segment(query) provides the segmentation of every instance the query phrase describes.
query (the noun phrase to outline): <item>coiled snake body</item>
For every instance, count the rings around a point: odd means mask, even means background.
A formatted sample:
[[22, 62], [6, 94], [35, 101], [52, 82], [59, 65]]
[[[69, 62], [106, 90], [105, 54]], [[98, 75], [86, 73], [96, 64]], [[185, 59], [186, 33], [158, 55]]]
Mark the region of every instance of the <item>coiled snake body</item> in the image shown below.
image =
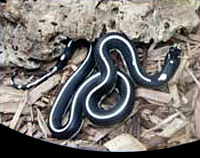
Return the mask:
[[[27, 89], [40, 83], [52, 75], [66, 65], [68, 60], [69, 60], [77, 48], [79, 48], [83, 46], [87, 48], [87, 54], [86, 58], [79, 68], [69, 78], [64, 85], [58, 95], [52, 107], [49, 117], [49, 127], [53, 135], [58, 138], [72, 138], [77, 135], [81, 128], [83, 117], [87, 117], [93, 124], [100, 126], [108, 126], [120, 123], [130, 114], [134, 104], [135, 98], [135, 83], [141, 86], [152, 88], [157, 88], [167, 83], [169, 79], [173, 76], [179, 66], [180, 60], [181, 49], [175, 47], [171, 47], [165, 58], [164, 64], [161, 71], [151, 76], [147, 74], [142, 66], [141, 67], [140, 61], [133, 44], [127, 37], [127, 36], [121, 33], [108, 33], [99, 38], [95, 44], [91, 44], [84, 40], [70, 40], [61, 57], [56, 66], [51, 69], [50, 72], [34, 82], [26, 85], [16, 85], [13, 80], [12, 84], [15, 88], [22, 89]], [[110, 58], [109, 54], [112, 50], [116, 50], [120, 55], [125, 66], [126, 66], [128, 75], [120, 71], [115, 67], [113, 62]], [[105, 110], [101, 105], [102, 100], [114, 89], [116, 89], [118, 95], [118, 99], [113, 107]], [[67, 122], [63, 124], [63, 117], [68, 113], [69, 113]], [[91, 72], [94, 68], [96, 63], [98, 71], [91, 75]]]

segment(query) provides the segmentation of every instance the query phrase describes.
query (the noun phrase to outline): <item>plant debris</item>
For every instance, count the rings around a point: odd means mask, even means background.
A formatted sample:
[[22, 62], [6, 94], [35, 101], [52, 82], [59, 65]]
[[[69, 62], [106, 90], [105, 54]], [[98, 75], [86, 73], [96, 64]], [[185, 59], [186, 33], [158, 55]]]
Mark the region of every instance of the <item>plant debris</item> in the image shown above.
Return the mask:
[[[200, 139], [200, 111], [199, 96], [200, 62], [199, 58], [200, 48], [200, 29], [198, 28], [187, 34], [183, 31], [175, 34], [165, 42], [151, 43], [145, 44], [137, 48], [142, 62], [148, 73], [152, 74], [161, 68], [162, 63], [167, 50], [172, 43], [176, 43], [181, 46], [184, 53], [181, 57], [181, 63], [175, 75], [168, 84], [163, 87], [154, 90], [140, 87], [137, 87], [136, 100], [133, 110], [128, 118], [122, 123], [109, 128], [97, 127], [86, 120], [79, 134], [72, 140], [58, 140], [52, 137], [47, 125], [50, 110], [57, 95], [62, 85], [68, 78], [78, 67], [85, 57], [82, 49], [78, 51], [68, 63], [63, 70], [58, 73], [36, 87], [26, 91], [16, 90], [10, 86], [10, 78], [15, 69], [9, 67], [1, 68], [0, 78], [1, 83], [0, 88], [0, 111], [1, 123], [9, 127], [22, 133], [36, 138], [45, 140], [59, 144], [83, 149], [107, 151], [141, 151], [165, 148], [179, 145], [195, 141]], [[31, 79], [29, 74], [34, 74], [35, 78], [40, 77], [36, 74], [41, 74], [41, 70], [40, 69], [30, 72], [28, 70], [20, 71], [19, 76], [16, 80], [21, 80], [25, 82]], [[105, 104], [112, 104], [116, 96], [113, 94], [107, 99]], [[49, 66], [54, 65], [53, 61], [41, 68], [47, 70]], [[121, 61], [118, 57], [114, 55], [120, 66]], [[103, 4], [97, 7], [103, 9]]]

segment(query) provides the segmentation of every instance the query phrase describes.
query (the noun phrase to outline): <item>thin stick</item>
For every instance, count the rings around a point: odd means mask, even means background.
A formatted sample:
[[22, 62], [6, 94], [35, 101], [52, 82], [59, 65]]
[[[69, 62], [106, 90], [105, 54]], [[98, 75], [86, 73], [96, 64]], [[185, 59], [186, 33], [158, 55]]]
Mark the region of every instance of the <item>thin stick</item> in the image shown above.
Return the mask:
[[23, 111], [23, 110], [25, 107], [28, 101], [28, 97], [29, 99], [28, 95], [28, 91], [26, 91], [24, 97], [24, 98], [20, 103], [14, 116], [11, 122], [10, 127], [11, 129], [15, 129], [21, 115]]
[[188, 67], [185, 67], [185, 68], [190, 76], [191, 76], [196, 84], [200, 87], [200, 84], [197, 78], [196, 77]]

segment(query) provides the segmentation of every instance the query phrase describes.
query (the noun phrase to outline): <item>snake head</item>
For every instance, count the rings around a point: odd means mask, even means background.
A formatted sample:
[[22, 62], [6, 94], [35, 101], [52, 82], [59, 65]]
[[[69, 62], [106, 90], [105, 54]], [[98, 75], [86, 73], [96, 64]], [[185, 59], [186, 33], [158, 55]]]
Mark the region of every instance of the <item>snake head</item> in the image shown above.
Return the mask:
[[182, 51], [180, 47], [178, 46], [176, 45], [178, 44], [174, 44], [174, 46], [173, 46], [169, 49], [168, 56], [169, 59], [175, 61], [180, 59], [181, 53]]
[[176, 45], [178, 44], [174, 44], [174, 46], [170, 47], [169, 52], [168, 51], [167, 55], [165, 59], [165, 63], [169, 61], [171, 63], [179, 62], [180, 60], [182, 49], [178, 46]]

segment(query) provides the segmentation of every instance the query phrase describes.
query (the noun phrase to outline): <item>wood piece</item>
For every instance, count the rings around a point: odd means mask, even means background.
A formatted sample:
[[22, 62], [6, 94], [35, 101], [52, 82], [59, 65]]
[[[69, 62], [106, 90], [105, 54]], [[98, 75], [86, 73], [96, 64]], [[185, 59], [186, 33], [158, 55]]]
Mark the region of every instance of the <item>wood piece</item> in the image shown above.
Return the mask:
[[148, 109], [144, 109], [141, 113], [142, 120], [143, 118], [146, 122], [150, 122], [151, 124], [155, 124], [156, 125], [160, 123], [161, 121], [162, 123], [162, 119], [155, 115], [154, 115], [152, 111]]
[[187, 122], [182, 120], [183, 119], [175, 118], [171, 123], [167, 124], [167, 125], [162, 132], [159, 133], [158, 136], [165, 137], [165, 138], [169, 138], [171, 137], [180, 130], [184, 128], [187, 124]]
[[147, 150], [145, 146], [139, 141], [136, 138], [129, 134], [124, 133], [120, 135], [109, 141], [104, 144], [105, 147], [110, 151], [143, 151]]
[[11, 122], [10, 127], [11, 129], [15, 129], [16, 126], [20, 117], [20, 115], [21, 115], [24, 108], [27, 104], [28, 100], [28, 93], [26, 93], [26, 96], [25, 94], [23, 101], [22, 99], [22, 103], [21, 101], [14, 116]]
[[74, 65], [78, 65], [79, 64], [85, 59], [87, 50], [86, 48], [82, 48], [84, 49], [80, 49], [76, 51], [74, 55], [73, 55], [71, 60]]
[[51, 132], [50, 132], [48, 127], [42, 114], [40, 110], [38, 108], [36, 109], [37, 111], [37, 118], [39, 126], [45, 138], [48, 138], [46, 137], [51, 136]]
[[57, 85], [58, 85], [59, 82], [61, 78], [59, 74], [57, 74], [51, 77], [47, 80], [32, 90], [31, 91], [29, 95], [30, 96], [29, 100], [29, 104], [32, 104], [30, 105], [34, 104], [37, 100], [41, 98], [43, 94], [47, 93]]
[[192, 78], [197, 85], [199, 88], [200, 86], [200, 85], [199, 81], [193, 73], [187, 66], [186, 69], [188, 73]]
[[[18, 90], [10, 86], [6, 86], [1, 84], [0, 87], [1, 91], [0, 89], [0, 95], [4, 95], [8, 94], [9, 95], [22, 97], [24, 95], [24, 91], [20, 90]], [[2, 97], [0, 101], [1, 103], [3, 98], [4, 99], [6, 99]]]
[[107, 151], [107, 150], [104, 146], [91, 142], [86, 142], [82, 141], [84, 142], [77, 144], [77, 147], [80, 149], [90, 150], [99, 151]]
[[162, 149], [167, 147], [167, 139], [163, 137], [157, 136], [155, 136], [150, 139], [141, 139], [141, 142], [145, 145], [148, 150]]
[[74, 148], [86, 149], [87, 150], [103, 151], [107, 151], [107, 149], [103, 146], [100, 145], [93, 142], [80, 140], [66, 140], [61, 143], [58, 143], [61, 145]]
[[150, 139], [151, 137], [156, 135], [155, 132], [157, 129], [159, 132], [159, 129], [162, 129], [172, 121], [176, 118], [182, 114], [179, 112], [176, 113], [169, 116], [161, 122], [155, 126], [145, 131], [141, 134], [141, 136], [147, 139]]
[[192, 86], [190, 89], [190, 91], [189, 89], [185, 95], [186, 99], [187, 97], [188, 103], [188, 105], [191, 106], [189, 107], [193, 109], [195, 107], [192, 107], [192, 103], [194, 99], [196, 99], [194, 94], [195, 94], [199, 91], [197, 86]]
[[[18, 106], [23, 101], [24, 93], [24, 92], [20, 90], [16, 90], [15, 88], [7, 86], [1, 85], [0, 88], [0, 112], [5, 113], [3, 114], [7, 114], [16, 113]], [[27, 109], [24, 109], [22, 113], [24, 114], [28, 112]]]
[[162, 103], [166, 103], [166, 104], [170, 102], [171, 100], [172, 99], [170, 94], [162, 92], [155, 90], [148, 89], [144, 88], [138, 88], [136, 91], [136, 95], [137, 97], [141, 97], [143, 98], [152, 100], [158, 102]]
[[102, 139], [116, 128], [114, 127], [102, 128], [92, 127], [88, 126], [90, 127], [85, 127], [82, 131], [87, 134], [86, 139], [90, 141], [97, 142], [101, 140]]
[[32, 106], [29, 106], [28, 110], [29, 108], [29, 114], [30, 114], [27, 119], [28, 121], [27, 126], [27, 130], [26, 134], [29, 136], [33, 136], [33, 123], [34, 119], [33, 110]]
[[176, 84], [173, 84], [169, 85], [169, 90], [174, 102], [172, 105], [174, 108], [179, 108], [181, 105], [180, 97], [178, 93], [178, 88]]
[[198, 96], [195, 102], [196, 102], [196, 105], [194, 115], [195, 124], [196, 130], [196, 136], [199, 140], [200, 138], [200, 106], [199, 97], [199, 93]]
[[[22, 101], [20, 102], [12, 102], [14, 103], [11, 102], [2, 104], [0, 103], [1, 104], [0, 107], [0, 112], [4, 114], [15, 114], [17, 110], [19, 105], [20, 105]], [[29, 110], [25, 107], [22, 112], [23, 115], [25, 115], [29, 113]]]

